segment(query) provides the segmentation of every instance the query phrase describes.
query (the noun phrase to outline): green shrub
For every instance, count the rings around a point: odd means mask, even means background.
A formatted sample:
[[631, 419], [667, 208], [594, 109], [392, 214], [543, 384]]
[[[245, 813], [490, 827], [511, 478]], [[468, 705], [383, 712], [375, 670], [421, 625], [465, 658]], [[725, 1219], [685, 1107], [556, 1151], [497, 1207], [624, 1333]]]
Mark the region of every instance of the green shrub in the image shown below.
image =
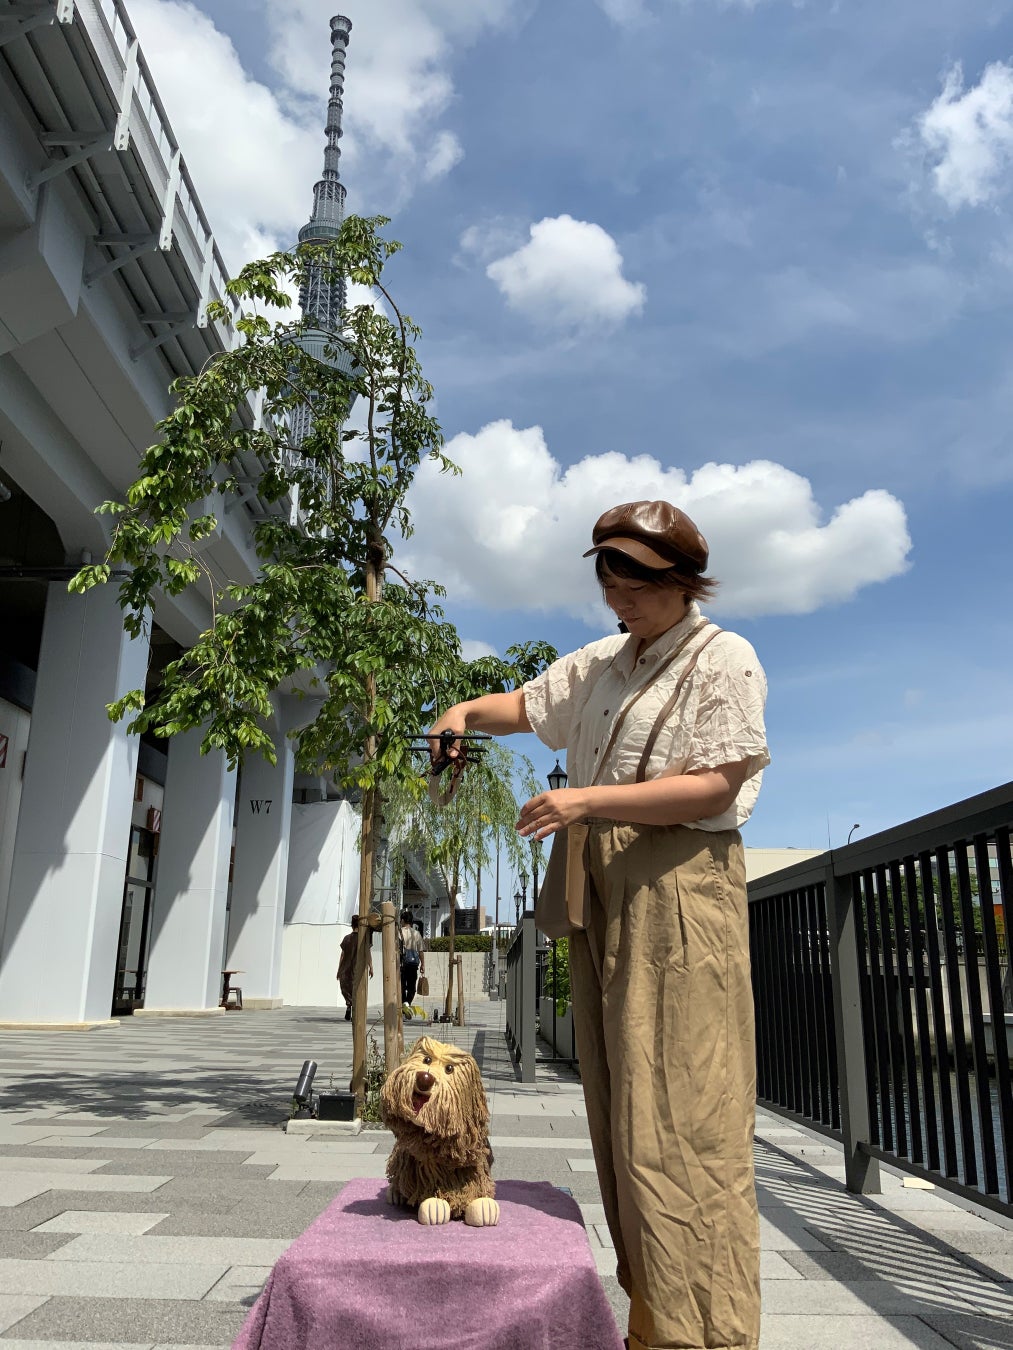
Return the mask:
[[[455, 953], [478, 952], [492, 952], [492, 938], [490, 934], [478, 935], [459, 935], [455, 937]], [[428, 940], [427, 950], [435, 952], [449, 952], [449, 937], [437, 937]]]
[[368, 1122], [381, 1122], [380, 1103], [380, 1092], [386, 1077], [385, 1061], [375, 1037], [369, 1036], [365, 1068], [365, 1089], [364, 1102], [361, 1115], [362, 1120]]
[[557, 1016], [562, 1016], [570, 1002], [570, 977], [568, 947], [568, 939], [562, 938], [556, 941], [554, 945], [550, 945], [544, 985], [544, 995], [555, 1000]]

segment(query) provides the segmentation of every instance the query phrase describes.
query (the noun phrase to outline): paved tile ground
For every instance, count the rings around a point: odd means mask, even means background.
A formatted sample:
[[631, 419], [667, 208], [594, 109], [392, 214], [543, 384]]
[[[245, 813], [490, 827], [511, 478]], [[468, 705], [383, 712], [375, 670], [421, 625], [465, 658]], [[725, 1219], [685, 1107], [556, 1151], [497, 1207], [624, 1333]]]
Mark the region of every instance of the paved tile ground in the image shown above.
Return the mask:
[[[88, 1033], [0, 1032], [0, 1350], [228, 1347], [279, 1254], [353, 1177], [382, 1175], [390, 1138], [381, 1130], [342, 1140], [287, 1136], [282, 1129], [291, 1090], [304, 1058], [318, 1060], [317, 1089], [348, 1082], [352, 1027], [326, 1009], [288, 1009], [211, 1018], [133, 1019]], [[941, 1192], [906, 1188], [899, 1176], [885, 1174], [883, 1196], [858, 1200], [843, 1189], [841, 1155], [831, 1144], [770, 1115], [759, 1118], [756, 1157], [763, 1244], [763, 1350], [890, 1350], [901, 1347], [1013, 1350], [1013, 1230], [947, 1201]], [[517, 1082], [502, 1033], [504, 1004], [473, 1004], [467, 1029], [439, 1028], [436, 1034], [467, 1046], [482, 1063], [491, 1109], [497, 1177], [545, 1180], [568, 1188], [580, 1204], [602, 1279], [622, 1326], [628, 1305], [614, 1278], [614, 1260], [591, 1158], [579, 1083], [568, 1070], [542, 1064], [536, 1087]]]

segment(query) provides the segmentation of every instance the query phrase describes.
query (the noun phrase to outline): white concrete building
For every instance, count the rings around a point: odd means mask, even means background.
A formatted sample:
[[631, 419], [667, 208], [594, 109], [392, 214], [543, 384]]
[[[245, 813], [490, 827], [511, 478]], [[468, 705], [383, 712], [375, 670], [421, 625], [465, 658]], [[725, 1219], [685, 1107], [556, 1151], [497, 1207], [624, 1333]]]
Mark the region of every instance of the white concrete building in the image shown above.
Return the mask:
[[[208, 321], [207, 303], [224, 297], [225, 269], [121, 0], [30, 0], [0, 12], [0, 1024], [91, 1026], [126, 1011], [218, 1010], [224, 968], [236, 968], [246, 1004], [302, 1000], [298, 972], [285, 988], [284, 930], [292, 814], [326, 798], [319, 782], [294, 785], [292, 755], [282, 736], [300, 707], [284, 695], [276, 699], [279, 765], [250, 761], [238, 781], [219, 754], [199, 756], [196, 734], [165, 743], [132, 737], [106, 717], [105, 706], [127, 690], [157, 680], [160, 669], [209, 625], [210, 611], [194, 594], [156, 602], [149, 633], [137, 640], [124, 634], [115, 584], [72, 597], [65, 585], [82, 561], [104, 554], [108, 518], [93, 514], [101, 501], [123, 495], [158, 420], [170, 411], [169, 381], [197, 370], [235, 339], [231, 325]], [[293, 509], [252, 497], [226, 508], [205, 552], [220, 575], [242, 582], [255, 574], [251, 527], [263, 513]], [[350, 916], [335, 905], [315, 938], [333, 987], [334, 950]], [[357, 870], [357, 828], [347, 805], [334, 843], [346, 869]], [[329, 164], [339, 134], [328, 117]], [[303, 964], [314, 939], [298, 935]]]

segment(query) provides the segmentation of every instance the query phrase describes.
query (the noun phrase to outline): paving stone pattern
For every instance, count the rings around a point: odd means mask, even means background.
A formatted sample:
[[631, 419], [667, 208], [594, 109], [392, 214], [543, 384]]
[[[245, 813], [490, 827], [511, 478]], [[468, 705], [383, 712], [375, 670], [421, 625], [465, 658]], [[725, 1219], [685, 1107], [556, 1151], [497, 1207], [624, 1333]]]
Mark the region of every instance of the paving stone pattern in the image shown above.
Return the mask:
[[[289, 1009], [209, 1018], [133, 1019], [89, 1032], [0, 1032], [0, 1347], [4, 1350], [211, 1348], [229, 1346], [276, 1260], [351, 1178], [382, 1175], [391, 1139], [378, 1128], [345, 1140], [286, 1136], [283, 1127], [291, 1091], [304, 1058], [318, 1060], [316, 1089], [347, 1086], [351, 1061], [351, 1026], [328, 1009]], [[841, 1154], [832, 1143], [772, 1116], [760, 1115], [755, 1149], [762, 1220], [763, 1350], [890, 1350], [901, 1347], [1013, 1350], [1013, 1227], [948, 1201], [941, 1192], [907, 1189], [898, 1175], [885, 1174], [882, 1197], [858, 1199], [844, 1191]], [[503, 1003], [474, 1004], [467, 1029], [440, 1026], [432, 1034], [462, 1044], [480, 1059], [489, 1097], [497, 1177], [546, 1180], [571, 1190], [581, 1207], [598, 1267], [622, 1327], [629, 1307], [614, 1277], [615, 1264], [591, 1156], [579, 1083], [569, 1069], [542, 1063], [535, 1086], [519, 1083], [503, 1038]]]

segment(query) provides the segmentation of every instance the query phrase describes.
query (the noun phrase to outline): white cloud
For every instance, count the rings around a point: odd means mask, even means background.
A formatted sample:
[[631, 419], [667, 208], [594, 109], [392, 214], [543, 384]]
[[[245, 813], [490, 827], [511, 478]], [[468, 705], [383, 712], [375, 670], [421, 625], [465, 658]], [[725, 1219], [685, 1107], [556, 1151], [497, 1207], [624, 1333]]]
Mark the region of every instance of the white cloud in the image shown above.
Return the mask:
[[918, 122], [923, 144], [936, 159], [932, 169], [934, 188], [950, 208], [984, 205], [997, 198], [1004, 189], [1006, 175], [1013, 160], [1013, 66], [997, 62], [987, 66], [978, 85], [964, 89], [962, 66], [956, 64], [946, 76], [942, 92]]
[[599, 6], [612, 21], [621, 27], [630, 26], [635, 26], [643, 22], [649, 13], [643, 0], [598, 0]]
[[465, 638], [461, 640], [461, 648], [463, 659], [469, 662], [488, 656], [495, 656], [499, 655], [494, 647], [482, 640]]
[[[654, 10], [650, 0], [597, 0], [598, 5], [609, 18], [620, 27], [637, 27], [654, 17]], [[701, 3], [708, 3], [720, 9], [738, 9], [750, 11], [758, 7], [764, 0], [701, 0]], [[668, 7], [689, 8], [695, 0], [667, 0]], [[790, 0], [794, 8], [804, 8], [807, 0]]]
[[246, 74], [231, 40], [188, 0], [131, 0], [130, 13], [158, 91], [225, 260], [231, 270], [283, 243], [290, 243], [312, 205], [312, 187], [322, 162], [322, 133], [318, 127], [307, 128], [284, 110], [275, 93]]
[[487, 264], [521, 248], [530, 236], [530, 229], [526, 222], [502, 216], [493, 216], [468, 227], [461, 233], [459, 243], [460, 247], [455, 262], [468, 267], [474, 259], [483, 264]]
[[423, 171], [423, 176], [427, 182], [446, 176], [464, 156], [464, 149], [455, 133], [445, 130], [438, 134], [426, 159]]
[[464, 153], [459, 141], [438, 124], [455, 99], [450, 67], [455, 52], [526, 11], [527, 0], [351, 0], [337, 8], [333, 0], [262, 0], [271, 41], [271, 59], [293, 99], [305, 99], [308, 71], [319, 70], [322, 93], [326, 93], [329, 18], [339, 7], [353, 22], [346, 69], [345, 138], [350, 189], [376, 206], [389, 206], [392, 198], [403, 199], [422, 179], [432, 180], [449, 171]]
[[[707, 463], [691, 474], [664, 466], [652, 456], [611, 453], [591, 456], [565, 469], [552, 457], [540, 427], [518, 429], [506, 420], [488, 424], [475, 435], [460, 434], [447, 443], [447, 453], [465, 472], [452, 479], [424, 464], [408, 499], [417, 531], [406, 547], [405, 560], [418, 575], [440, 578], [454, 599], [476, 602], [488, 608], [567, 613], [598, 627], [602, 617], [590, 561], [583, 558], [594, 519], [619, 500], [668, 499], [687, 509], [709, 540], [712, 570], [722, 583], [715, 611], [732, 615], [801, 614], [853, 598], [863, 587], [904, 573], [911, 544], [902, 503], [885, 491], [873, 489], [838, 507], [825, 520], [807, 479], [774, 462], [760, 460], [740, 466]], [[448, 517], [458, 522], [452, 532], [444, 527]]]
[[[563, 215], [531, 224], [529, 240], [513, 252], [490, 263], [485, 270], [513, 309], [546, 326], [583, 329], [597, 325], [614, 326], [642, 310], [646, 296], [646, 286], [626, 280], [622, 275], [623, 259], [614, 239], [599, 225]], [[479, 244], [474, 234], [466, 231], [461, 244], [475, 249]]]
[[[323, 165], [325, 109], [329, 74], [329, 20], [336, 7], [332, 0], [292, 0], [284, 5], [264, 0], [243, 19], [251, 25], [266, 24], [267, 57], [281, 77], [272, 88], [248, 75], [230, 38], [189, 0], [130, 0], [130, 13], [158, 91], [227, 265], [233, 270], [252, 258], [291, 242], [312, 208], [312, 188]], [[457, 136], [439, 123], [454, 99], [449, 67], [456, 51], [526, 9], [525, 0], [359, 0], [344, 5], [353, 21], [346, 71], [342, 177], [349, 188], [351, 209], [391, 211], [422, 183], [449, 173], [465, 152]]]

